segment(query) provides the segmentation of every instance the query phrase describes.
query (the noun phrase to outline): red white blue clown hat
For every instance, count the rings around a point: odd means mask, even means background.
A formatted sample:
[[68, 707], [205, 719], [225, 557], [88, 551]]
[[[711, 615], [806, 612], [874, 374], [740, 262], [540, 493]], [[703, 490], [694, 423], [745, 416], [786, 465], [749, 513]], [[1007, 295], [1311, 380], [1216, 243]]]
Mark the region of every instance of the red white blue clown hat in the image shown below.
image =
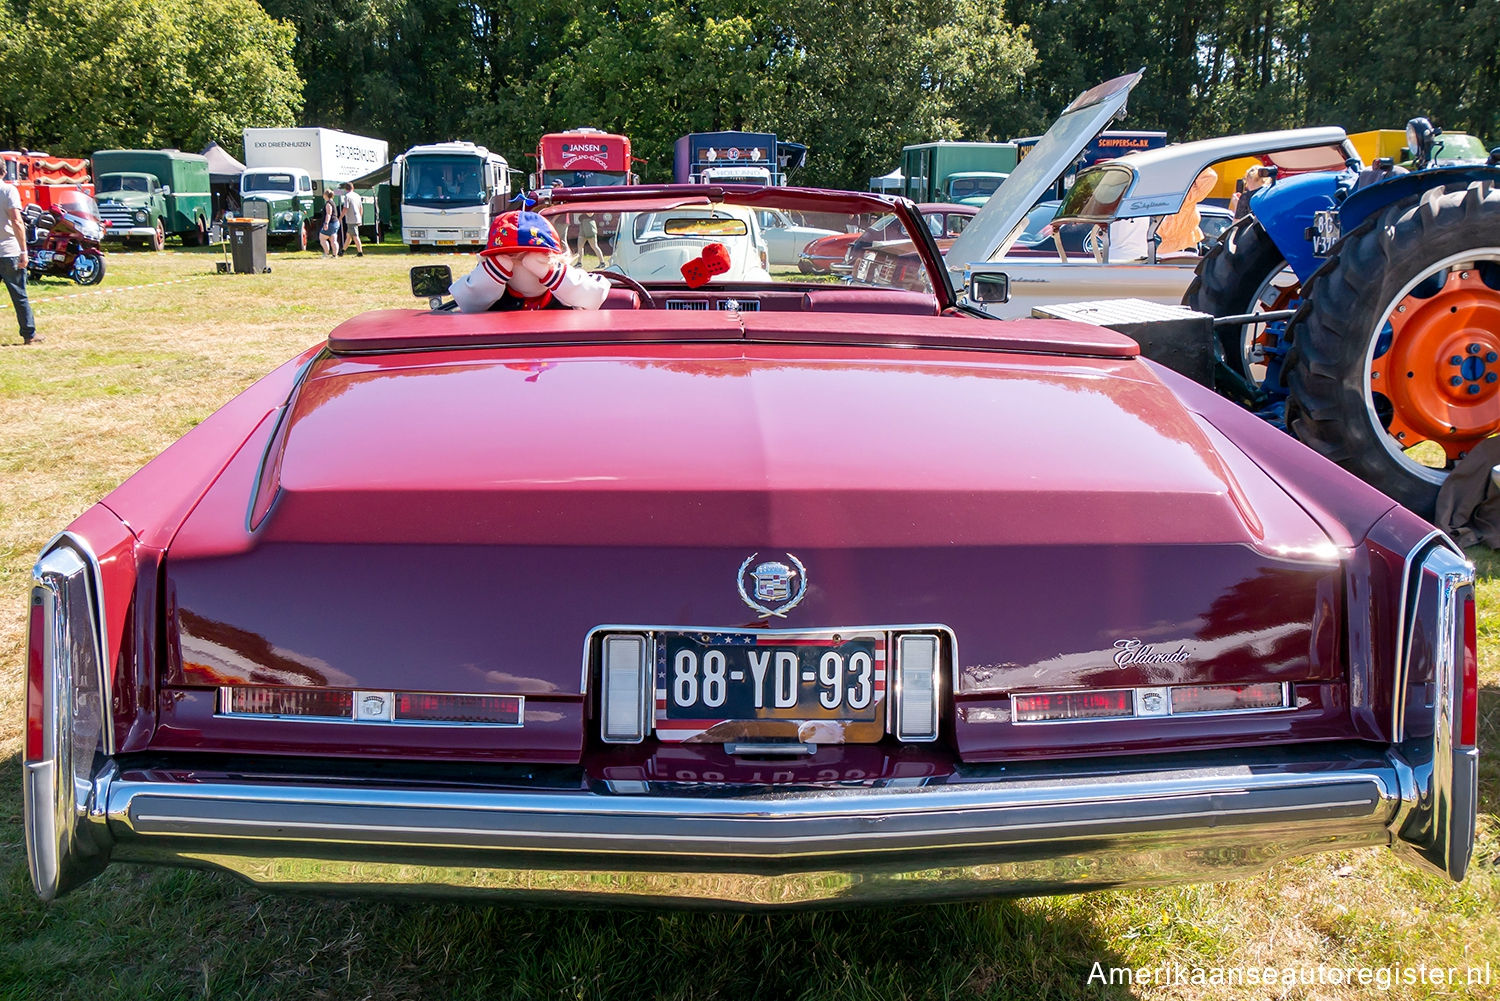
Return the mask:
[[481, 253], [482, 257], [527, 252], [562, 253], [562, 245], [557, 233], [549, 222], [540, 214], [524, 209], [499, 214], [492, 222], [486, 247]]

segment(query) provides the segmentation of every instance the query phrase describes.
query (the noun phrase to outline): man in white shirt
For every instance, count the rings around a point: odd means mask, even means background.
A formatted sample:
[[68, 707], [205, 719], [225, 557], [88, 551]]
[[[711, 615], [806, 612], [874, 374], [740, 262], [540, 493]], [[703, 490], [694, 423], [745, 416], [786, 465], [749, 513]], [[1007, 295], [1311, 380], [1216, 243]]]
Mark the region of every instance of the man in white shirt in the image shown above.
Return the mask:
[[359, 233], [359, 228], [362, 222], [362, 199], [354, 191], [351, 182], [342, 182], [341, 216], [345, 229], [342, 249], [346, 251], [352, 241], [358, 256], [363, 257], [362, 244]]
[[34, 316], [26, 290], [27, 268], [29, 262], [25, 223], [21, 213], [21, 200], [16, 187], [0, 177], [0, 275], [9, 293], [17, 314], [20, 335], [24, 345], [40, 342], [41, 338], [36, 336]]

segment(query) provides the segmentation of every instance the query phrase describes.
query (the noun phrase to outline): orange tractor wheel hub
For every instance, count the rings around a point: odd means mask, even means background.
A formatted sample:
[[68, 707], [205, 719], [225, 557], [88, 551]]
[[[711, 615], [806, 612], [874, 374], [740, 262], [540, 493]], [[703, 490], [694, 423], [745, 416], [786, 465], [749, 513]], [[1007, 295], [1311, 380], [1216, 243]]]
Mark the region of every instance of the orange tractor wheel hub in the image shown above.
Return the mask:
[[1476, 269], [1451, 269], [1440, 291], [1428, 298], [1405, 297], [1387, 319], [1392, 330], [1390, 347], [1371, 363], [1370, 390], [1389, 398], [1393, 409], [1388, 431], [1405, 448], [1430, 439], [1441, 445], [1450, 459], [1456, 460], [1482, 439], [1500, 431], [1500, 292], [1487, 286]]

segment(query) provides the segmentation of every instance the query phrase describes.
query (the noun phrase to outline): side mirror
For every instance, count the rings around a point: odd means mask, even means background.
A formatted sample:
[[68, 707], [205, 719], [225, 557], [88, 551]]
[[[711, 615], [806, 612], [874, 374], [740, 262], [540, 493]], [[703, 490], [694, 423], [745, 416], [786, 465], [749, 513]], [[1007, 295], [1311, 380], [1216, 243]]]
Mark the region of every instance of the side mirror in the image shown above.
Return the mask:
[[424, 265], [412, 267], [409, 272], [412, 294], [417, 297], [427, 298], [432, 308], [437, 308], [452, 283], [452, 274], [449, 265]]
[[967, 295], [970, 301], [979, 304], [1002, 304], [1009, 302], [1009, 276], [1003, 272], [979, 273], [968, 272], [966, 276]]
[[160, 193], [165, 196], [171, 194], [172, 190], [170, 186], [165, 185], [160, 188]]

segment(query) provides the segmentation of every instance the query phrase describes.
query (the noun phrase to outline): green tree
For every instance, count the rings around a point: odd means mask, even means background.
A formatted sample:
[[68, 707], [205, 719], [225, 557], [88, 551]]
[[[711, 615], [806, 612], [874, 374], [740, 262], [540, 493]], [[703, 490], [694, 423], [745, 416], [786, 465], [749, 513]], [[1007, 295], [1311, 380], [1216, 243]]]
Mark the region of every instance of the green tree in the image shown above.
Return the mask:
[[46, 148], [57, 154], [83, 155], [105, 147], [175, 147], [198, 150], [214, 139], [236, 148], [244, 126], [295, 124], [301, 101], [301, 81], [291, 63], [292, 28], [269, 17], [254, 0], [51, 0], [33, 5], [15, 30], [24, 43], [0, 48], [0, 77], [14, 102], [1, 124], [4, 145]]
[[648, 160], [642, 176], [651, 181], [670, 180], [672, 143], [683, 133], [720, 130], [768, 131], [811, 146], [810, 162], [798, 182], [863, 187], [869, 175], [889, 170], [904, 143], [935, 138], [999, 138], [1022, 119], [1013, 111], [1019, 82], [1035, 56], [1023, 33], [1003, 21], [998, 4], [969, 0], [773, 0], [755, 5], [739, 0], [619, 0], [601, 5], [572, 0], [476, 0], [489, 99], [468, 118], [474, 132], [515, 158], [546, 131], [589, 125], [630, 134], [636, 154]]
[[970, 0], [861, 0], [832, 4], [817, 0], [785, 0], [776, 13], [787, 34], [777, 63], [782, 95], [771, 118], [779, 133], [808, 143], [813, 153], [802, 182], [863, 189], [870, 177], [888, 172], [897, 162], [902, 145], [938, 139], [1003, 139], [1028, 120], [1017, 108], [1021, 85], [1036, 56], [1023, 30], [1008, 25], [999, 3], [984, 4]]
[[463, 123], [470, 110], [484, 101], [484, 74], [478, 48], [482, 27], [471, 4], [457, 0], [264, 0], [267, 12], [292, 24], [296, 32], [295, 61], [307, 86], [300, 124], [337, 128], [388, 139], [395, 153], [414, 143], [463, 139]]

